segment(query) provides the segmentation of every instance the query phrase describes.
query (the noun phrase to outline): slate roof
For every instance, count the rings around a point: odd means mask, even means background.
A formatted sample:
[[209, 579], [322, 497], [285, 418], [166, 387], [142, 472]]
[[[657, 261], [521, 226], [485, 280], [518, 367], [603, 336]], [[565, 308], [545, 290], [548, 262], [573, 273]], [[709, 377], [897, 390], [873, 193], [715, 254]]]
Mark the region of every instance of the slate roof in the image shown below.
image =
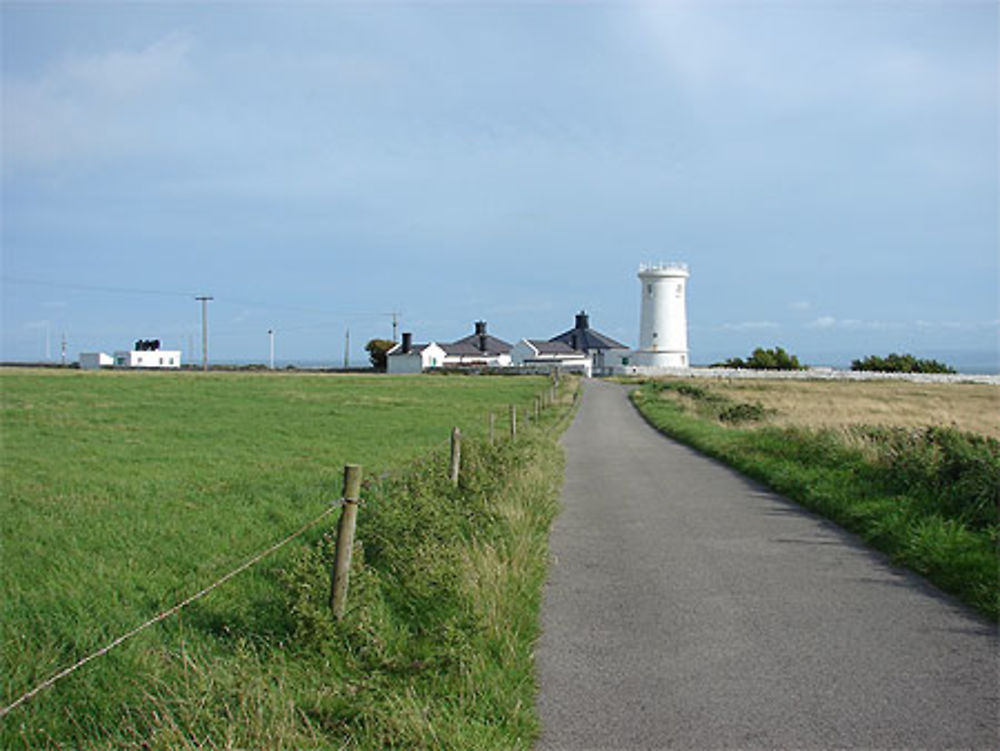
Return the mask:
[[412, 343], [409, 352], [405, 353], [402, 350], [402, 343], [397, 343], [394, 347], [387, 352], [387, 355], [420, 354], [428, 347], [433, 343], [413, 344]]
[[485, 335], [485, 351], [480, 348], [480, 335], [475, 333], [451, 343], [440, 345], [449, 355], [480, 356], [493, 356], [510, 353], [513, 345], [490, 335]]
[[578, 355], [582, 356], [586, 353], [578, 350], [575, 350], [568, 344], [560, 340], [539, 340], [529, 339], [528, 342], [537, 350], [538, 354], [559, 355]]
[[597, 350], [616, 349], [628, 349], [627, 346], [591, 328], [587, 324], [588, 318], [584, 312], [577, 316], [577, 326], [553, 338], [549, 341], [563, 341], [571, 347], [587, 353]]

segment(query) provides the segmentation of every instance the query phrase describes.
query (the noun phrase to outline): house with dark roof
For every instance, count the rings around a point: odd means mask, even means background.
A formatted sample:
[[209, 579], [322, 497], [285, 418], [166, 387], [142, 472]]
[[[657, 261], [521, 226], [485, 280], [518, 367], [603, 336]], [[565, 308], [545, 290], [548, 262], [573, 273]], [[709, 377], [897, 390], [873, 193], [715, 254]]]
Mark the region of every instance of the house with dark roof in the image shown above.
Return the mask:
[[512, 345], [488, 334], [486, 321], [476, 321], [473, 334], [451, 343], [438, 343], [412, 344], [412, 332], [403, 332], [402, 341], [387, 352], [387, 372], [392, 373], [419, 373], [432, 368], [501, 368], [510, 366]]
[[551, 342], [563, 342], [573, 349], [578, 350], [590, 356], [593, 372], [599, 374], [608, 373], [613, 366], [629, 364], [630, 348], [623, 344], [589, 327], [589, 317], [583, 310], [575, 316], [575, 324], [573, 328], [552, 338]]
[[523, 339], [513, 346], [511, 354], [512, 366], [527, 368], [542, 368], [550, 370], [556, 368], [566, 371], [579, 372], [588, 377], [592, 374], [592, 363], [590, 355], [571, 347], [563, 341]]
[[434, 342], [423, 344], [413, 344], [411, 332], [403, 332], [402, 341], [386, 353], [387, 372], [391, 374], [406, 374], [419, 373], [431, 368], [441, 367], [445, 364], [446, 354], [442, 346]]
[[452, 367], [510, 367], [512, 344], [491, 335], [487, 331], [487, 323], [481, 320], [475, 322], [472, 334], [449, 344], [441, 345], [445, 352], [445, 366]]

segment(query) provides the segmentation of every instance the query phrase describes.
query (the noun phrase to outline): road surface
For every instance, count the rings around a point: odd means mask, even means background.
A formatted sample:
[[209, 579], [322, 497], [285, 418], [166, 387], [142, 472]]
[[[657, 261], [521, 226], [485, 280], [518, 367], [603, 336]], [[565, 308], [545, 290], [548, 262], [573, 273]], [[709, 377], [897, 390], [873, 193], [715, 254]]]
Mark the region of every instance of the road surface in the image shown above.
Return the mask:
[[543, 632], [536, 653], [540, 679], [539, 709], [543, 727], [539, 749], [894, 748], [998, 748], [998, 641], [996, 628], [914, 575], [901, 570], [845, 532], [711, 460], [654, 432], [628, 402], [623, 386], [589, 380], [577, 418], [563, 438], [567, 461], [562, 512], [551, 533], [552, 561], [542, 611]]

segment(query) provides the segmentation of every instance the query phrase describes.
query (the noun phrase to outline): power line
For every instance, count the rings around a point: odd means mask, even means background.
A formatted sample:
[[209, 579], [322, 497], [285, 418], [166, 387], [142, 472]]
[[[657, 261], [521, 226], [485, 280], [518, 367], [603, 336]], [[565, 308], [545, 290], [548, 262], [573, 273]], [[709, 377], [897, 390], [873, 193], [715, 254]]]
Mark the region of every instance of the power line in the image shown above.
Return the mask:
[[[173, 290], [161, 290], [75, 283], [17, 277], [0, 276], [0, 284], [19, 284], [120, 294], [151, 295], [186, 297], [196, 296], [196, 293]], [[238, 305], [271, 310], [282, 310], [328, 316], [336, 318], [372, 318], [386, 315], [397, 316], [399, 313], [387, 313], [372, 311], [334, 311], [310, 307], [224, 296], [218, 299], [219, 303]]]
[[19, 284], [91, 291], [109, 292], [119, 294], [141, 294], [186, 297], [193, 293], [162, 290], [142, 289], [60, 282], [4, 276], [0, 276], [0, 282], [7, 284]]

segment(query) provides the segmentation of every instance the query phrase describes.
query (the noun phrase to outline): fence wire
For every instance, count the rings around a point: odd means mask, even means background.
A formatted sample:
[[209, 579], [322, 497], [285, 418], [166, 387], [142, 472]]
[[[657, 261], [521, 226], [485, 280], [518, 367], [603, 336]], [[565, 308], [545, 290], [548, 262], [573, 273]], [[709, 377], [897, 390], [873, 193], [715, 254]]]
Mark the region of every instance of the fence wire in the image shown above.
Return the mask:
[[155, 616], [101, 648], [51, 676], [7, 706], [0, 709], [0, 718], [41, 692], [95, 659], [106, 654], [116, 647], [148, 628], [164, 620], [212, 591], [301, 535], [344, 504], [343, 498], [334, 502], [321, 514], [294, 532], [268, 548], [255, 555], [236, 568], [203, 589]]

